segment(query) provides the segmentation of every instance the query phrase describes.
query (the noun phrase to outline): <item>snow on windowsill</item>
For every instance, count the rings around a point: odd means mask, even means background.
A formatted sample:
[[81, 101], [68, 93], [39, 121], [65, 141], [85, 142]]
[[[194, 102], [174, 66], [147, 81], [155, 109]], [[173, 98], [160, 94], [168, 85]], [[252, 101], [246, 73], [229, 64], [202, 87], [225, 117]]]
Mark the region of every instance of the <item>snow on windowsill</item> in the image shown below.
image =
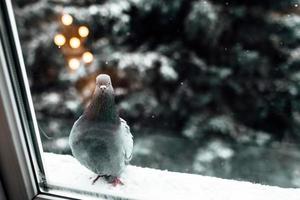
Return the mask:
[[75, 159], [71, 156], [67, 155], [61, 155], [50, 153], [43, 153], [43, 159], [45, 163], [46, 178], [47, 182], [50, 186], [55, 186], [64, 187], [70, 189], [75, 189], [86, 192], [107, 194], [108, 196], [113, 195], [120, 197], [136, 199], [194, 199], [217, 200], [267, 200], [300, 200], [300, 189], [289, 189], [272, 186], [263, 185], [246, 182], [190, 174], [180, 173], [133, 166], [128, 166], [121, 177], [124, 185], [113, 186], [100, 179], [92, 186], [92, 180], [97, 176], [84, 167]]

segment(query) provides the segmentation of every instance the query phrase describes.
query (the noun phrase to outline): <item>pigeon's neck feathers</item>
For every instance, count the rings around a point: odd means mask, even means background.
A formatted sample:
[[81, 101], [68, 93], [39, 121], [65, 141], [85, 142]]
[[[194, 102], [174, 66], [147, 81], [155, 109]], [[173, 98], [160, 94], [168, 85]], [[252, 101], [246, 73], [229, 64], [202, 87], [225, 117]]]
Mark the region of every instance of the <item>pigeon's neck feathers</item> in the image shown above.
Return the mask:
[[85, 110], [84, 114], [87, 118], [88, 120], [95, 121], [110, 123], [115, 124], [119, 124], [120, 122], [119, 116], [115, 105], [114, 96], [113, 92], [108, 92], [104, 94], [100, 94], [96, 92], [93, 96], [91, 101], [89, 105]]

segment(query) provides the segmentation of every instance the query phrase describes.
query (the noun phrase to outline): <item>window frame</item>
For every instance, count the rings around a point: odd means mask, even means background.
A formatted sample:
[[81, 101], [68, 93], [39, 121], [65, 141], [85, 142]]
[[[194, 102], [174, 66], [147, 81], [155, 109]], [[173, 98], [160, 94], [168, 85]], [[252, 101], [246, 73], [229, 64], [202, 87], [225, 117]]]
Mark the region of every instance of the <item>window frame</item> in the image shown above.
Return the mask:
[[34, 111], [27, 77], [15, 20], [12, 4], [10, 0], [0, 1], [0, 128], [0, 176], [5, 195], [10, 200], [30, 199], [37, 200], [54, 200], [73, 199], [67, 197], [57, 196], [53, 194], [48, 194], [41, 191], [39, 186], [45, 183], [42, 175], [45, 174], [43, 169], [41, 153], [42, 147], [39, 137], [37, 122]]
[[44, 173], [41, 154], [42, 150], [42, 145], [40, 141], [39, 131], [35, 115], [24, 62], [12, 5], [11, 0], [0, 0], [0, 178], [6, 197], [11, 200], [29, 199], [38, 200], [57, 200], [74, 199], [74, 198], [47, 193], [39, 189], [45, 181], [41, 178]]

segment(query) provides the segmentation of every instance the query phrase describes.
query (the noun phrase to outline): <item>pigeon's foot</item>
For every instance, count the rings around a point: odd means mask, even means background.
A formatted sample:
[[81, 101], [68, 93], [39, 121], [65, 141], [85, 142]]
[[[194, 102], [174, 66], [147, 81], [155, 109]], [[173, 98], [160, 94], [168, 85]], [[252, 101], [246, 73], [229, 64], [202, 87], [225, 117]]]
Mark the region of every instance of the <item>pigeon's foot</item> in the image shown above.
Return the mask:
[[112, 186], [116, 187], [118, 185], [124, 185], [124, 184], [120, 179], [116, 177], [116, 179], [115, 177], [111, 183], [114, 185]]
[[103, 175], [97, 175], [97, 177], [93, 180], [92, 185], [94, 185], [97, 180], [101, 177], [103, 177]]

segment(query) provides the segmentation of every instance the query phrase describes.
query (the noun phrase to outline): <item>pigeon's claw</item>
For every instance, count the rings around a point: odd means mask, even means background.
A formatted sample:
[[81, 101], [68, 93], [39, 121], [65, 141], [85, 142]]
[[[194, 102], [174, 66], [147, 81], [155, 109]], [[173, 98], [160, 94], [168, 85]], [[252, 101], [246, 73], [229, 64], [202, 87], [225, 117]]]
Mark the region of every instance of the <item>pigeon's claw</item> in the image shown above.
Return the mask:
[[120, 179], [116, 177], [116, 178], [113, 179], [112, 183], [115, 188], [117, 185], [124, 185], [124, 184]]
[[92, 185], [94, 185], [97, 180], [101, 177], [103, 177], [101, 175], [97, 175], [97, 177], [93, 180]]

